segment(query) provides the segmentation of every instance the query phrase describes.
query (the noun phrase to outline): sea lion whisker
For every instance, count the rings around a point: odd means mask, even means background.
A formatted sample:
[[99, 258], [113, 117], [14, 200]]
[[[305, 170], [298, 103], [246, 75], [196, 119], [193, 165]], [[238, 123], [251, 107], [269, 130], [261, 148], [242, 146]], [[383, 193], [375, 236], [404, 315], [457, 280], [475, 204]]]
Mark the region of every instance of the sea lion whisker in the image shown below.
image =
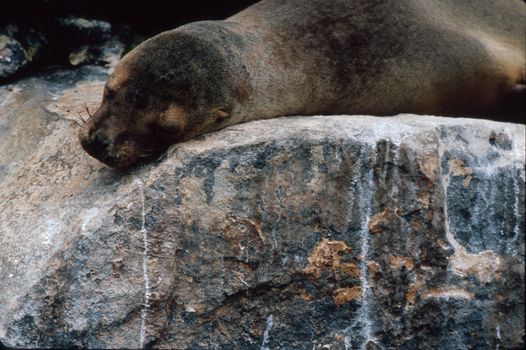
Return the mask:
[[157, 153], [154, 149], [141, 149], [140, 152], [142, 155], [146, 155], [149, 156], [153, 155]]
[[77, 113], [79, 118], [82, 122], [82, 124], [86, 124], [86, 121], [79, 111]]
[[163, 158], [165, 155], [161, 153], [161, 154], [158, 155], [158, 157], [156, 157], [155, 162], [160, 162]]
[[83, 103], [85, 110], [90, 118], [92, 117], [92, 116], [91, 112], [90, 112], [88, 107], [86, 103], [86, 102]]

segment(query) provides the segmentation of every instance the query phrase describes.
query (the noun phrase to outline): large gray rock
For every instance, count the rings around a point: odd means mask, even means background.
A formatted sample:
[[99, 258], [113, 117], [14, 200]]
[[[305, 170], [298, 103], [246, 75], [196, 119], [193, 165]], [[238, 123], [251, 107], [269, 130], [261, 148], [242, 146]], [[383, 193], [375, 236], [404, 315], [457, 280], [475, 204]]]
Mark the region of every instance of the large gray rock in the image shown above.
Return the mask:
[[90, 66], [73, 72], [58, 72], [0, 88], [0, 342], [11, 347], [52, 347], [131, 348], [146, 346], [180, 348], [320, 348], [396, 348], [419, 349], [516, 348], [524, 347], [524, 126], [497, 122], [404, 115], [390, 118], [359, 116], [290, 117], [238, 125], [171, 148], [166, 155], [155, 162], [123, 173], [103, 166], [80, 150], [72, 117], [85, 101], [89, 107], [96, 105], [102, 90], [104, 72]]

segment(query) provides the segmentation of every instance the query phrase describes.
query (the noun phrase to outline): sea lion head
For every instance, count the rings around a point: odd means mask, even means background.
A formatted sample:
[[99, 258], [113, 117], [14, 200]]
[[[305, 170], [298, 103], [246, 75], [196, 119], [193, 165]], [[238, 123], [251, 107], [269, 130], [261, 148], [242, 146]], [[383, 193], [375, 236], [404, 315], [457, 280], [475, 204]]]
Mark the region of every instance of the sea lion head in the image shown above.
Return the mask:
[[177, 142], [187, 140], [197, 135], [223, 127], [230, 114], [231, 104], [231, 86], [224, 59], [216, 48], [199, 38], [191, 35], [172, 31], [159, 34], [143, 43], [123, 57], [107, 80], [101, 105], [90, 117], [80, 130], [79, 139], [84, 150], [93, 157], [112, 167], [125, 168], [135, 163], [140, 159], [158, 155]]

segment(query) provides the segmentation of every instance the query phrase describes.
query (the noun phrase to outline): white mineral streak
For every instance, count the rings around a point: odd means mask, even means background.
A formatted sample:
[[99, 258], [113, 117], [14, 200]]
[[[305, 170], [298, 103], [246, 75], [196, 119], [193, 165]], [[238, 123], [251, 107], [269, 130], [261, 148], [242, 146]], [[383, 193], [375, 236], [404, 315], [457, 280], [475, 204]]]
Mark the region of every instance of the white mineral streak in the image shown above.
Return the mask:
[[[518, 180], [519, 182], [518, 178], [514, 176], [513, 178], [513, 182], [514, 200], [513, 206], [515, 222], [513, 231], [514, 235], [513, 239], [515, 240], [520, 237], [520, 219], [519, 221], [520, 215], [521, 195]], [[508, 245], [508, 249], [510, 246], [512, 245]]]
[[465, 277], [471, 274], [477, 277], [480, 282], [489, 282], [497, 277], [497, 273], [502, 263], [502, 258], [497, 255], [494, 251], [490, 250], [482, 251], [476, 254], [469, 253], [456, 239], [449, 224], [447, 196], [450, 183], [450, 175], [452, 170], [448, 168], [447, 170], [442, 169], [442, 160], [445, 153], [444, 144], [439, 140], [439, 156], [440, 180], [443, 188], [444, 202], [443, 204], [444, 210], [446, 237], [454, 250], [454, 254], [449, 259], [449, 268], [454, 274]]
[[[279, 220], [274, 220], [272, 227], [271, 233], [272, 239], [271, 245], [272, 251], [274, 251], [278, 245], [276, 232], [278, 228], [279, 224]], [[283, 215], [282, 212], [284, 205], [283, 205], [281, 196], [280, 196], [278, 191], [274, 191], [274, 203], [278, 203], [279, 213], [280, 217]], [[276, 181], [279, 187], [280, 183], [280, 174], [276, 172]], [[271, 258], [271, 263], [273, 263], [274, 256], [272, 253]]]
[[42, 244], [45, 245], [51, 245], [56, 235], [60, 232], [61, 228], [61, 223], [54, 219], [48, 219], [45, 221], [46, 227], [46, 228], [42, 236]]
[[474, 298], [474, 293], [458, 288], [449, 286], [447, 287], [443, 287], [439, 289], [427, 290], [422, 293], [421, 296], [422, 299], [434, 298], [453, 299], [463, 299], [470, 300]]
[[[396, 208], [399, 197], [399, 188], [401, 185], [401, 181], [399, 169], [400, 159], [400, 143], [394, 146], [393, 154], [394, 152], [393, 159], [390, 160], [391, 164], [393, 164], [392, 175], [393, 184], [391, 188], [390, 198], [395, 201], [394, 205]], [[391, 143], [387, 141], [387, 146], [386, 155], [390, 158], [390, 147]], [[388, 168], [386, 163], [385, 169]], [[373, 185], [371, 181], [371, 186]]]
[[[4, 107], [3, 106], [8, 104], [13, 99], [14, 93], [10, 93], [4, 88], [0, 95], [0, 108]], [[12, 91], [15, 92], [19, 92], [17, 91]]]
[[501, 335], [500, 330], [500, 326], [498, 323], [495, 330], [496, 334], [496, 345], [495, 349], [498, 350], [499, 350], [500, 346]]
[[226, 287], [225, 281], [226, 277], [226, 273], [224, 260], [224, 256], [222, 254], [220, 259], [221, 263], [221, 290], [225, 290], [225, 285]]
[[[353, 329], [357, 327], [361, 327], [361, 332], [360, 336], [363, 341], [361, 348], [365, 350], [367, 342], [372, 341], [378, 346], [379, 342], [372, 333], [372, 316], [369, 304], [370, 286], [368, 282], [368, 276], [367, 263], [369, 252], [369, 236], [368, 223], [371, 216], [371, 212], [373, 181], [373, 166], [369, 166], [366, 174], [359, 174], [354, 178], [348, 191], [348, 197], [350, 201], [357, 196], [360, 198], [360, 217], [361, 223], [360, 234], [360, 277], [361, 297], [360, 306], [356, 320], [345, 330], [344, 344], [346, 350], [352, 348], [352, 341], [354, 337]], [[376, 151], [369, 159], [368, 152], [368, 148], [364, 143], [362, 151], [357, 160], [356, 169], [362, 169], [362, 162], [369, 164], [375, 164], [376, 158]], [[351, 203], [348, 203], [348, 207], [351, 208]]]
[[267, 345], [269, 338], [269, 333], [273, 326], [273, 316], [271, 313], [267, 318], [266, 323], [266, 327], [263, 335], [263, 339], [262, 344], [260, 348], [260, 350], [269, 350], [268, 346]]
[[150, 307], [149, 303], [149, 299], [151, 295], [150, 288], [149, 278], [148, 273], [148, 233], [145, 226], [145, 201], [144, 184], [139, 178], [135, 178], [135, 183], [139, 190], [140, 195], [141, 211], [141, 231], [143, 238], [143, 260], [142, 267], [143, 271], [144, 289], [144, 300], [143, 307], [141, 311], [140, 344], [140, 348], [143, 348], [145, 340], [146, 334], [146, 322]]
[[86, 229], [89, 223], [98, 215], [99, 211], [97, 207], [92, 207], [94, 208], [90, 208], [86, 213], [83, 218], [81, 226], [81, 230], [82, 232], [86, 231]]

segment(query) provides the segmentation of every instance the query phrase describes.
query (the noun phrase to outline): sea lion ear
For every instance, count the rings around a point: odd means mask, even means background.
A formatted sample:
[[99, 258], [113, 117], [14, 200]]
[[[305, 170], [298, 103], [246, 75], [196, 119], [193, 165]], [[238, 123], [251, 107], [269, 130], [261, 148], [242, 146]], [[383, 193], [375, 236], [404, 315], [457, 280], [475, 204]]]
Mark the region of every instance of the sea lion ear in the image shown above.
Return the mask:
[[169, 129], [184, 129], [187, 123], [187, 119], [186, 114], [183, 108], [175, 104], [171, 104], [168, 108], [160, 113], [157, 123], [164, 128]]
[[230, 113], [226, 112], [224, 108], [220, 107], [213, 110], [213, 113], [215, 117], [217, 122], [220, 122], [230, 117]]

